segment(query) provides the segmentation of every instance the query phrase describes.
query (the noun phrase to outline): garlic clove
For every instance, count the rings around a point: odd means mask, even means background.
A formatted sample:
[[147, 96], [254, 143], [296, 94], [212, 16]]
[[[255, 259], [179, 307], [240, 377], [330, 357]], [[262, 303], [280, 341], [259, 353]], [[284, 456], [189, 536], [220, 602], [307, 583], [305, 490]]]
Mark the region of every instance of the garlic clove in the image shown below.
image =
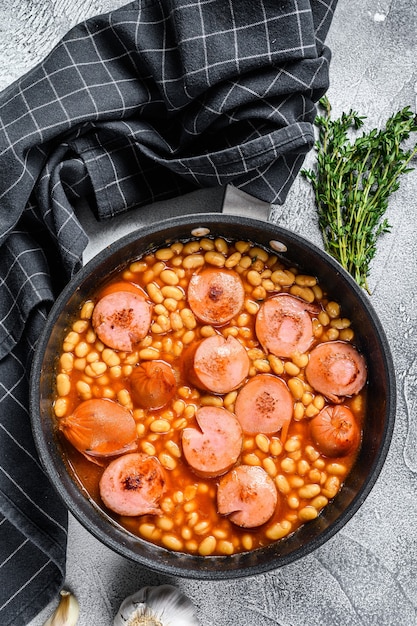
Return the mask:
[[79, 604], [75, 596], [70, 592], [65, 590], [61, 590], [60, 595], [61, 596], [59, 604], [53, 613], [44, 624], [44, 626], [74, 626], [77, 624], [79, 615]]
[[114, 619], [113, 626], [199, 626], [199, 622], [195, 613], [195, 608], [191, 600], [175, 587], [170, 585], [162, 585], [153, 587], [149, 586], [143, 588], [125, 599], [122, 603], [117, 614]]

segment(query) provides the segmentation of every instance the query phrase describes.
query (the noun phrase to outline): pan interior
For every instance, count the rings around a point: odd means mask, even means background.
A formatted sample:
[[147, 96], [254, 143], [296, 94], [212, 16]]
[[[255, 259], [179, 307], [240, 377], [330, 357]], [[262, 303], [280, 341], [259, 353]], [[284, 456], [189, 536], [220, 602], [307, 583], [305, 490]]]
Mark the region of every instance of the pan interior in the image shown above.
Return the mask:
[[[235, 578], [268, 571], [293, 561], [313, 551], [337, 532], [352, 516], [362, 504], [379, 475], [389, 448], [395, 417], [395, 382], [389, 347], [384, 332], [368, 297], [333, 259], [299, 236], [277, 226], [252, 219], [218, 214], [199, 214], [169, 221], [134, 232], [116, 242], [88, 263], [66, 287], [53, 306], [43, 333], [39, 340], [32, 368], [30, 394], [32, 428], [41, 460], [54, 486], [70, 511], [98, 539], [123, 556], [170, 575], [178, 575], [194, 578]], [[226, 557], [201, 557], [173, 552], [153, 545], [130, 534], [118, 525], [85, 496], [68, 472], [54, 432], [50, 398], [59, 347], [69, 320], [85, 297], [113, 273], [128, 262], [142, 256], [145, 252], [178, 240], [189, 240], [195, 229], [206, 228], [211, 236], [249, 240], [268, 249], [273, 245], [276, 252], [284, 261], [314, 275], [341, 304], [345, 315], [352, 319], [355, 327], [355, 342], [364, 354], [368, 364], [368, 407], [362, 446], [357, 460], [341, 491], [316, 519], [303, 526], [293, 534], [262, 549]]]

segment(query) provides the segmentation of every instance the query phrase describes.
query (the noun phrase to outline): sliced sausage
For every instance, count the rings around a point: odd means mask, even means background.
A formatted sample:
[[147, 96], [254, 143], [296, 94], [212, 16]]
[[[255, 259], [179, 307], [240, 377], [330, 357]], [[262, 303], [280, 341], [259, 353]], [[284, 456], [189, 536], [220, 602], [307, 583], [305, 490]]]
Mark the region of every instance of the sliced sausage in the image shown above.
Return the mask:
[[143, 408], [156, 409], [163, 407], [172, 399], [176, 391], [176, 381], [174, 372], [171, 366], [163, 361], [157, 360], [154, 361], [144, 362], [134, 368], [130, 377], [131, 387], [131, 392], [133, 400]]
[[111, 462], [104, 471], [99, 483], [100, 495], [105, 505], [113, 511], [121, 515], [134, 516], [149, 514], [157, 514], [161, 512], [159, 504], [166, 488], [165, 471], [157, 459], [142, 453], [130, 453], [122, 456]]
[[243, 307], [245, 293], [242, 281], [239, 275], [233, 270], [214, 268], [208, 268], [194, 274], [191, 278], [189, 283], [187, 295], [189, 304], [194, 314], [200, 321], [217, 326], [223, 325], [231, 320]]
[[235, 404], [235, 414], [241, 425], [244, 432], [248, 434], [264, 433], [269, 434], [282, 430], [286, 433], [293, 414], [293, 401], [291, 393], [284, 381], [277, 377], [269, 374], [258, 374], [248, 381], [239, 392]]
[[228, 515], [230, 520], [236, 525], [246, 528], [252, 528], [260, 526], [268, 521], [274, 513], [278, 504], [278, 494], [274, 482], [264, 469], [258, 466], [240, 465], [221, 478], [219, 484], [217, 494], [217, 502], [218, 512], [223, 515]]
[[311, 351], [309, 361], [306, 367], [305, 372], [308, 383], [316, 390], [335, 402], [341, 397], [357, 394], [364, 387], [367, 377], [366, 359], [351, 344], [341, 341], [331, 341], [319, 344]]
[[132, 351], [136, 343], [145, 337], [149, 330], [151, 322], [152, 309], [150, 303], [139, 293], [134, 293], [127, 291], [120, 291], [107, 294], [98, 301], [93, 311], [92, 324], [99, 338], [105, 345], [117, 350], [126, 351]]
[[207, 406], [199, 409], [196, 414], [196, 420], [199, 428], [184, 428], [182, 435], [182, 446], [184, 455], [188, 463], [197, 474], [204, 477], [212, 477], [221, 475], [228, 471], [236, 462], [241, 452], [243, 437], [241, 426], [235, 416], [224, 408]]
[[136, 294], [146, 298], [146, 292], [138, 284], [127, 281], [119, 280], [121, 281], [114, 282], [107, 285], [101, 289], [98, 295], [99, 299], [111, 293], [120, 292], [128, 292]]
[[99, 456], [105, 457], [117, 455], [136, 448], [136, 440], [137, 434], [135, 420], [128, 409], [109, 399], [91, 399], [82, 402], [78, 405], [72, 414], [61, 419], [59, 423], [59, 428], [74, 447], [88, 458]]
[[255, 326], [256, 335], [264, 350], [277, 356], [289, 358], [295, 353], [304, 353], [309, 349], [314, 339], [312, 321], [309, 313], [318, 313], [320, 309], [316, 306], [307, 303], [296, 297], [286, 294], [280, 294], [267, 299], [261, 306], [257, 314]]
[[344, 456], [350, 453], [356, 449], [360, 442], [360, 429], [353, 414], [348, 407], [340, 405], [332, 405], [324, 408], [309, 423], [310, 434], [314, 444], [323, 455], [330, 457], [335, 457]]
[[193, 385], [201, 389], [221, 394], [234, 390], [240, 386], [249, 373], [250, 361], [245, 348], [237, 339], [232, 336], [225, 337], [216, 334], [202, 340], [194, 347], [189, 352], [185, 357], [185, 374]]

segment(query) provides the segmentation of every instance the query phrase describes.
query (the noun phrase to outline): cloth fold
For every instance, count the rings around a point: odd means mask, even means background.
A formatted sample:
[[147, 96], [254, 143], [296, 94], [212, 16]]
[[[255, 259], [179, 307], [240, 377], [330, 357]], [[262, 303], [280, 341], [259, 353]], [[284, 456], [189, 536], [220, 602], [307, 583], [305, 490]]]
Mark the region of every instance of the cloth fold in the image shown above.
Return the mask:
[[[283, 203], [307, 153], [314, 143], [313, 123], [316, 112], [315, 103], [328, 89], [330, 52], [324, 43], [338, 0], [176, 0], [139, 0], [106, 14], [91, 18], [71, 29], [40, 64], [0, 93], [0, 431], [1, 435], [0, 506], [4, 528], [12, 524], [39, 561], [39, 571], [45, 572], [45, 562], [54, 571], [48, 593], [41, 593], [41, 579], [17, 566], [6, 587], [0, 585], [0, 623], [23, 625], [51, 598], [50, 593], [61, 585], [65, 575], [66, 514], [49, 485], [32, 444], [28, 413], [28, 375], [37, 337], [50, 305], [66, 281], [79, 269], [88, 239], [74, 211], [80, 199], [86, 200], [99, 220], [109, 219], [125, 211], [202, 188], [230, 184], [265, 202]], [[5, 530], [0, 535], [0, 577], [16, 559], [10, 551]]]

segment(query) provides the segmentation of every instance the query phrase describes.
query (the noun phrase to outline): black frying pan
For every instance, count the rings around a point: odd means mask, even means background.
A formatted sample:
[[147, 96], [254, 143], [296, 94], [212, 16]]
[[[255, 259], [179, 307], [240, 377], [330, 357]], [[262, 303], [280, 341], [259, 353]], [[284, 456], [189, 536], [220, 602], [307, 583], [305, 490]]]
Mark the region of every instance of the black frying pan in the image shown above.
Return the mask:
[[[218, 214], [198, 214], [178, 218], [141, 228], [109, 246], [86, 265], [65, 288], [53, 306], [43, 333], [38, 343], [31, 374], [30, 402], [33, 433], [41, 460], [52, 483], [70, 511], [94, 536], [121, 555], [165, 574], [204, 579], [238, 578], [271, 570], [307, 555], [333, 536], [355, 513], [369, 494], [382, 468], [390, 445], [395, 419], [396, 396], [394, 371], [386, 336], [367, 295], [341, 267], [335, 260], [301, 237], [275, 225], [248, 218]], [[270, 249], [271, 240], [282, 243], [282, 259], [310, 274], [316, 275], [329, 294], [343, 306], [343, 315], [351, 319], [355, 329], [355, 342], [364, 354], [368, 365], [368, 405], [362, 445], [358, 458], [341, 491], [314, 521], [307, 523], [292, 535], [257, 551], [222, 557], [201, 557], [178, 553], [153, 545], [130, 534], [119, 526], [79, 489], [67, 470], [54, 429], [51, 401], [55, 364], [68, 321], [83, 300], [116, 270], [150, 249], [180, 239], [189, 240], [192, 230], [199, 227], [209, 228], [211, 235], [234, 239], [247, 239]]]

